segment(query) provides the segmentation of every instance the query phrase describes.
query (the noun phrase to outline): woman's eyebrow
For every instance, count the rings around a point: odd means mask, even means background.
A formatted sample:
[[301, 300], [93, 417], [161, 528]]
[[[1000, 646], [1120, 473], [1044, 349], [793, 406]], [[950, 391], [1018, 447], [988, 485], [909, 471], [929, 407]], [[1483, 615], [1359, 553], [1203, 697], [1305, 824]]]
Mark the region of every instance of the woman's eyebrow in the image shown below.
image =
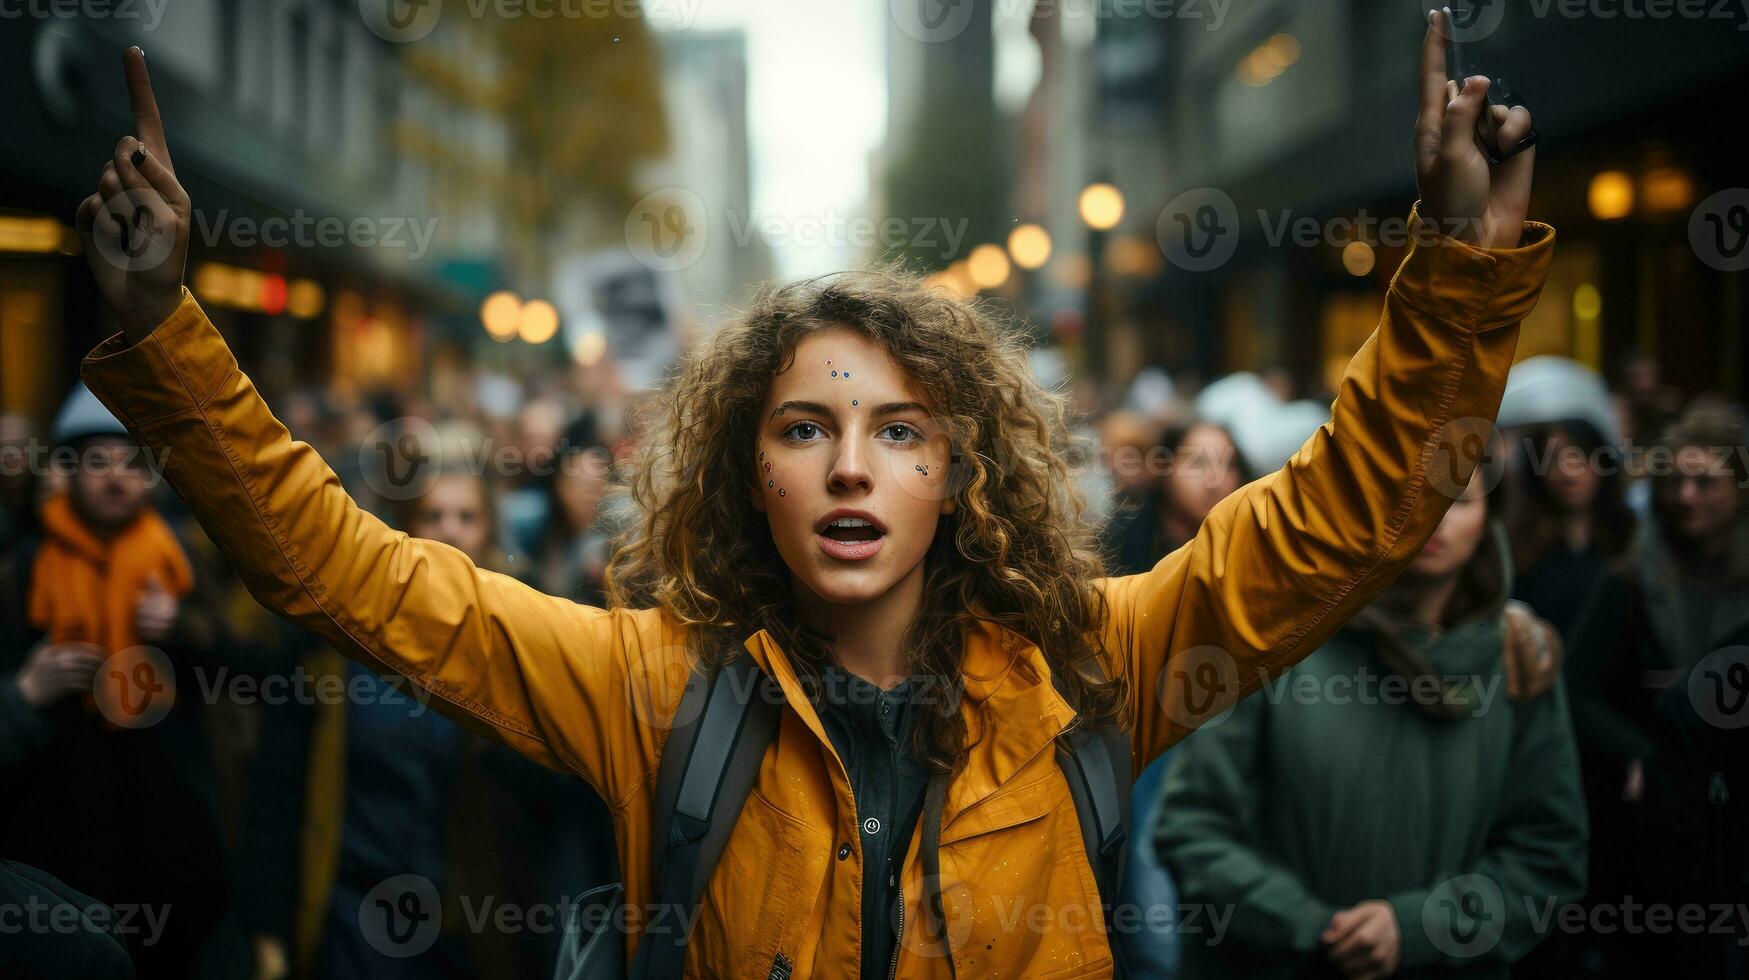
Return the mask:
[[833, 416], [833, 410], [822, 403], [802, 400], [788, 400], [778, 405], [771, 414], [770, 418], [774, 418], [792, 411], [829, 417]]
[[[769, 418], [775, 418], [793, 411], [801, 413], [830, 417], [835, 415], [833, 409], [822, 403], [803, 400], [786, 400], [776, 407]], [[914, 401], [896, 401], [879, 404], [872, 409], [872, 414], [876, 416], [892, 415], [914, 410], [928, 415], [928, 408], [921, 403]]]

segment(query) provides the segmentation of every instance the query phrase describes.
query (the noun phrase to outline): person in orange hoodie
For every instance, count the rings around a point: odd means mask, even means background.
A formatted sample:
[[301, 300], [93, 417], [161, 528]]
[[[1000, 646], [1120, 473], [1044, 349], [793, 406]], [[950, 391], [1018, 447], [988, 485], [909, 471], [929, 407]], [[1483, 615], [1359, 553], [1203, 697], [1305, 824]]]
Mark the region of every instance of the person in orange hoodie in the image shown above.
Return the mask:
[[66, 489], [42, 501], [37, 533], [7, 557], [13, 579], [0, 644], [0, 795], [20, 803], [0, 814], [6, 856], [20, 858], [116, 909], [118, 937], [127, 941], [141, 976], [189, 976], [193, 958], [225, 891], [209, 756], [202, 740], [195, 684], [189, 682], [189, 645], [179, 634], [183, 599], [194, 587], [190, 563], [170, 527], [148, 502], [156, 478], [145, 452], [84, 385], [76, 385], [54, 422], [55, 464], [66, 467]]

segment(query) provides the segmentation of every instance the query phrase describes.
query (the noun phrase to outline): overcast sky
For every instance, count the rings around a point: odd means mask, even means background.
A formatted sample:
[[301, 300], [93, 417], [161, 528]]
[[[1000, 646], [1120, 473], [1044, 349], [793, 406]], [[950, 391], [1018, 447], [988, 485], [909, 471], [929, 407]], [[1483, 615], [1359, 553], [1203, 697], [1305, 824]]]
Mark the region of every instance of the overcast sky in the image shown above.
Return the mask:
[[[668, 0], [672, 9], [692, 8], [690, 27], [697, 30], [740, 28], [747, 36], [749, 119], [752, 162], [752, 205], [758, 218], [845, 220], [867, 212], [869, 154], [884, 140], [886, 120], [885, 40], [888, 4], [880, 0]], [[774, 249], [777, 276], [789, 278], [836, 270], [851, 264], [857, 257], [827, 248], [802, 248], [793, 244]]]

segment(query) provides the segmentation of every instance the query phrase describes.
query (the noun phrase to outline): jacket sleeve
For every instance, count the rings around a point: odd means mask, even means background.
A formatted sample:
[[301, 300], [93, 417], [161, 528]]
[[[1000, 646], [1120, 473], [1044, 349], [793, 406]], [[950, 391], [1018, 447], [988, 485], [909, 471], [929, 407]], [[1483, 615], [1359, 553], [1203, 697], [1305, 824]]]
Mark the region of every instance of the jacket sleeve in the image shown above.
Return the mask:
[[1268, 705], [1261, 697], [1240, 702], [1225, 719], [1206, 728], [1174, 750], [1160, 805], [1154, 841], [1163, 863], [1171, 870], [1186, 904], [1231, 910], [1231, 938], [1247, 949], [1261, 953], [1309, 953], [1319, 950], [1319, 937], [1337, 908], [1311, 892], [1295, 873], [1253, 845], [1258, 807], [1259, 761]]
[[1401, 938], [1401, 969], [1410, 972], [1437, 963], [1450, 967], [1515, 963], [1541, 942], [1562, 906], [1583, 896], [1586, 886], [1589, 829], [1577, 755], [1564, 684], [1558, 684], [1526, 708], [1516, 720], [1509, 770], [1482, 854], [1473, 867], [1461, 869], [1430, 887], [1387, 897], [1397, 916]]
[[1349, 362], [1331, 416], [1282, 469], [1250, 484], [1214, 507], [1194, 539], [1144, 573], [1103, 580], [1110, 611], [1104, 648], [1129, 679], [1136, 770], [1198, 726], [1314, 650], [1388, 585], [1415, 555], [1466, 484], [1498, 409], [1516, 346], [1519, 322], [1535, 305], [1552, 256], [1553, 228], [1527, 221], [1519, 248], [1483, 250], [1437, 234], [1415, 212], [1410, 217], [1413, 245], [1387, 290], [1380, 325]]
[[90, 389], [135, 435], [261, 604], [330, 641], [338, 651], [386, 673], [403, 675], [433, 695], [435, 707], [464, 726], [507, 744], [546, 765], [579, 773], [611, 803], [619, 802], [653, 771], [660, 725], [639, 724], [639, 711], [666, 711], [677, 665], [685, 663], [684, 635], [653, 610], [607, 611], [544, 595], [508, 576], [478, 568], [456, 549], [396, 532], [356, 504], [313, 447], [293, 440], [240, 370], [218, 331], [186, 290], [180, 307], [148, 337], [132, 347], [118, 334], [87, 356], [81, 371]]

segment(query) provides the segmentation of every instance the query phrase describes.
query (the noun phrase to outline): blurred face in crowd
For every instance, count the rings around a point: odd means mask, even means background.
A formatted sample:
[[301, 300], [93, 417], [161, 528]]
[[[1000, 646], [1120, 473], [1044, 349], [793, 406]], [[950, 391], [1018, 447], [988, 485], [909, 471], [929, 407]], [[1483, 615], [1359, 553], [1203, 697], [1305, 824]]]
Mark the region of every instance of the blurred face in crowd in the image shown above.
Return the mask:
[[1115, 486], [1121, 491], [1138, 494], [1150, 491], [1157, 477], [1150, 469], [1149, 453], [1156, 448], [1158, 432], [1142, 418], [1132, 413], [1114, 411], [1101, 425], [1100, 438], [1109, 456], [1109, 464]]
[[1486, 533], [1487, 509], [1485, 490], [1480, 468], [1478, 468], [1461, 497], [1451, 505], [1435, 532], [1406, 571], [1405, 576], [1431, 580], [1443, 579], [1456, 575], [1475, 555]]
[[490, 548], [494, 531], [489, 518], [484, 481], [469, 474], [445, 474], [436, 480], [417, 505], [408, 533], [417, 537], [432, 539], [455, 547], [477, 563], [481, 562]]
[[69, 478], [67, 488], [72, 505], [81, 518], [100, 534], [114, 533], [131, 523], [145, 507], [149, 492], [148, 472], [138, 446], [130, 440], [114, 436], [102, 436], [83, 440], [78, 447], [77, 462]]
[[1669, 531], [1685, 539], [1697, 542], [1719, 538], [1730, 531], [1739, 511], [1741, 495], [1737, 477], [1724, 450], [1689, 445], [1678, 450], [1674, 459], [1673, 473], [1662, 479], [1659, 485], [1661, 511]]
[[1236, 461], [1236, 446], [1221, 428], [1211, 425], [1199, 425], [1192, 428], [1172, 457], [1170, 470], [1166, 478], [1166, 501], [1171, 512], [1189, 525], [1199, 525], [1218, 502], [1240, 488], [1240, 474]]
[[1553, 462], [1544, 478], [1551, 497], [1563, 510], [1572, 513], [1586, 512], [1592, 507], [1602, 479], [1581, 447], [1574, 444], [1566, 433], [1557, 431], [1551, 435], [1548, 445], [1548, 456]]
[[589, 528], [597, 519], [600, 507], [609, 489], [608, 469], [611, 464], [603, 450], [592, 450], [568, 455], [557, 464], [558, 470], [554, 476], [554, 495], [567, 526], [577, 531]]
[[755, 507], [766, 513], [776, 547], [801, 589], [830, 604], [856, 604], [881, 598], [914, 572], [921, 583], [922, 561], [934, 538], [941, 514], [952, 510], [945, 491], [950, 452], [948, 437], [930, 415], [911, 381], [876, 342], [847, 329], [829, 329], [810, 334], [797, 345], [791, 365], [774, 378], [763, 402], [753, 465], [756, 473]]

